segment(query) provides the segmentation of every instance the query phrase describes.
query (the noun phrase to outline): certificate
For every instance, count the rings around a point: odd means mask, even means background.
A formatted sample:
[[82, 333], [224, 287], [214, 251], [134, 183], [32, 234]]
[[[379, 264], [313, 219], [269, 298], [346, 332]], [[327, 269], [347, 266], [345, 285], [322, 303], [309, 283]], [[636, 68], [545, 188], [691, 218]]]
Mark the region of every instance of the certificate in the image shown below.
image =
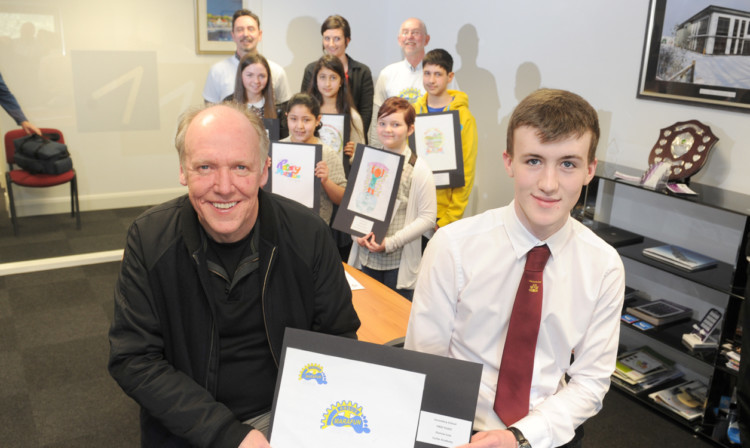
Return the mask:
[[465, 185], [460, 119], [458, 111], [450, 111], [422, 114], [417, 114], [415, 122], [415, 130], [409, 138], [410, 147], [414, 149], [418, 157], [423, 158], [430, 167], [434, 175], [436, 188], [457, 188]]
[[268, 181], [263, 189], [296, 201], [318, 213], [320, 206], [320, 194], [322, 186], [319, 179], [315, 177], [315, 166], [322, 158], [322, 145], [271, 142], [269, 154], [271, 161], [269, 172]]
[[376, 241], [382, 243], [388, 228], [395, 206], [397, 194], [403, 167], [405, 161], [403, 156], [383, 149], [379, 149], [358, 144], [344, 195], [333, 222], [332, 227], [343, 232], [362, 237], [373, 231]]
[[482, 368], [479, 364], [318, 333], [287, 328], [285, 336], [270, 425], [270, 443], [274, 448], [321, 447], [383, 447], [404, 448], [441, 446], [446, 448], [469, 442], [475, 410]]

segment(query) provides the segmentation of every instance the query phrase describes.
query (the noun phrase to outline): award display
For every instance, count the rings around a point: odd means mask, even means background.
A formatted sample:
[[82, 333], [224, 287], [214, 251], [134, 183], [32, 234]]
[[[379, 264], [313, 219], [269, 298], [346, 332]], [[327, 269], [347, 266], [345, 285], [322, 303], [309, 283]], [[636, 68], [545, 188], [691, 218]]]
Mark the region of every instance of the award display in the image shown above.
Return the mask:
[[710, 151], [719, 139], [711, 131], [709, 127], [696, 120], [679, 122], [661, 130], [658, 140], [651, 150], [649, 157], [649, 166], [663, 162], [671, 163], [670, 172], [668, 180], [673, 181], [688, 178], [699, 171], [705, 164]]
[[322, 160], [322, 145], [272, 142], [270, 146], [269, 155], [271, 159], [268, 180], [263, 189], [296, 201], [318, 213], [320, 208], [320, 195], [322, 186], [319, 179], [315, 175], [315, 165]]
[[422, 114], [417, 114], [415, 122], [414, 131], [409, 138], [409, 143], [419, 158], [425, 160], [433, 172], [436, 188], [457, 188], [465, 185], [460, 119], [458, 111], [450, 111]]
[[453, 447], [470, 441], [482, 369], [480, 364], [318, 333], [287, 328], [285, 336], [271, 415], [269, 442], [275, 448], [296, 448], [301, 446], [378, 448]]
[[333, 222], [332, 227], [343, 232], [362, 237], [370, 232], [374, 233], [377, 242], [382, 243], [386, 233], [394, 211], [397, 193], [405, 160], [403, 156], [383, 149], [379, 149], [358, 144], [356, 150], [344, 195]]

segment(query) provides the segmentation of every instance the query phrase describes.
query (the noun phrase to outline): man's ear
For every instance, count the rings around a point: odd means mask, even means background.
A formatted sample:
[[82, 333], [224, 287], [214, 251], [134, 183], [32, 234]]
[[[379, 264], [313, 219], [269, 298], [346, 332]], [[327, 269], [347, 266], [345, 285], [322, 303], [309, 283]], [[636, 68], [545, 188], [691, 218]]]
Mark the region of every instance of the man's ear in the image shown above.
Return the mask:
[[265, 162], [266, 163], [261, 164], [261, 169], [259, 185], [262, 189], [266, 184], [268, 180], [269, 173], [269, 169], [271, 162], [271, 158], [272, 157], [268, 156]]
[[180, 164], [180, 169], [179, 180], [181, 185], [186, 186], [187, 186], [187, 177], [184, 171], [183, 166], [184, 165]]

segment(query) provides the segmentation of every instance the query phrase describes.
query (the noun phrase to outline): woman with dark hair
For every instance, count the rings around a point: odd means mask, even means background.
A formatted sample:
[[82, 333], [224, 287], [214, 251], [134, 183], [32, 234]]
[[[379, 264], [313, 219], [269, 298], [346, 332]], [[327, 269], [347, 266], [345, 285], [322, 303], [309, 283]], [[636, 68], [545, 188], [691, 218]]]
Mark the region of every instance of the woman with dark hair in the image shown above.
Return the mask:
[[278, 118], [274, 97], [272, 81], [270, 75], [270, 68], [266, 59], [261, 54], [255, 54], [247, 54], [241, 58], [236, 73], [234, 93], [225, 98], [224, 101], [234, 101], [241, 104], [245, 104], [262, 118]]
[[410, 300], [413, 294], [422, 253], [421, 248], [421, 235], [433, 228], [437, 213], [436, 192], [432, 171], [424, 160], [418, 158], [408, 145], [408, 136], [414, 132], [415, 110], [407, 100], [397, 97], [387, 98], [379, 110], [377, 121], [377, 134], [385, 150], [404, 156], [405, 160], [397, 193], [397, 204], [385, 236], [381, 242], [377, 242], [372, 231], [363, 237], [351, 237], [354, 241], [349, 259], [349, 264], [359, 268], [364, 272]]
[[343, 65], [339, 59], [329, 54], [322, 57], [315, 63], [313, 71], [313, 81], [309, 85], [308, 93], [317, 99], [321, 105], [321, 113], [338, 114], [350, 114], [350, 138], [344, 147], [344, 152], [351, 160], [356, 143], [365, 143], [363, 121], [353, 104], [348, 85], [345, 82], [345, 74]]
[[[329, 54], [338, 58], [342, 63], [345, 75], [353, 101], [354, 106], [361, 116], [365, 134], [370, 125], [373, 109], [373, 91], [374, 93], [372, 74], [368, 66], [353, 59], [346, 53], [346, 49], [351, 39], [351, 31], [348, 21], [340, 15], [331, 15], [322, 23], [321, 32], [323, 39], [323, 48], [324, 54]], [[306, 67], [302, 82], [301, 91], [308, 91], [311, 82], [314, 78], [313, 73], [316, 62], [312, 62]]]
[[339, 205], [342, 199], [346, 185], [346, 179], [341, 158], [331, 147], [323, 143], [318, 137], [318, 130], [321, 125], [320, 104], [315, 98], [306, 93], [297, 93], [287, 103], [286, 119], [289, 131], [289, 136], [279, 141], [284, 142], [314, 144], [321, 144], [323, 148], [322, 160], [315, 165], [315, 176], [319, 178], [322, 186], [319, 215], [326, 223], [330, 224], [333, 211], [333, 205]]

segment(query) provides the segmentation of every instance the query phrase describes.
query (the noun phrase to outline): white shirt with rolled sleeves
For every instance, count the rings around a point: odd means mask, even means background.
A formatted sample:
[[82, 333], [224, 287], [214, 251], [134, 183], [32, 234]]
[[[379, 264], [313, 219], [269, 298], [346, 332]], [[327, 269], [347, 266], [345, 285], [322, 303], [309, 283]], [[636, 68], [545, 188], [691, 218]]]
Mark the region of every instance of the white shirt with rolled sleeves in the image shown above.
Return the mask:
[[[625, 283], [623, 265], [617, 251], [571, 217], [562, 228], [544, 242], [549, 245], [552, 254], [544, 270], [543, 307], [532, 378], [529, 415], [512, 424], [522, 432], [534, 448], [557, 447], [571, 440], [576, 427], [600, 410], [615, 367]], [[519, 222], [512, 204], [458, 221], [438, 230], [425, 251], [417, 282], [405, 344], [405, 348], [484, 364], [474, 425], [476, 431], [506, 428], [493, 409], [498, 374], [511, 312], [528, 251], [540, 242]], [[571, 380], [566, 385], [564, 377], [567, 372]], [[575, 361], [571, 364], [571, 352], [575, 352]]]

